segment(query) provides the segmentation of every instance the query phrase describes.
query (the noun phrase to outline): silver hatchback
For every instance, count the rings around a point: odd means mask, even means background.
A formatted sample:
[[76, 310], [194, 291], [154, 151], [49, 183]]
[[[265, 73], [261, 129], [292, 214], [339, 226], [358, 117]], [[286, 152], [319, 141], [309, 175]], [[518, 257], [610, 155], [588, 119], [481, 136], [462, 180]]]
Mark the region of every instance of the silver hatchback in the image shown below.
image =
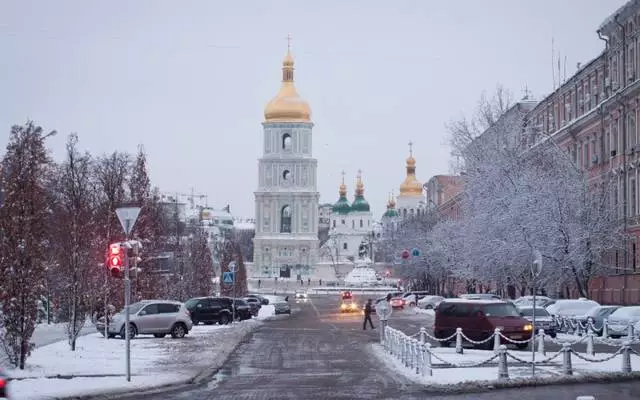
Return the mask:
[[[189, 311], [186, 308], [183, 303], [175, 301], [159, 300], [144, 300], [130, 305], [130, 318], [129, 331], [130, 339], [139, 334], [151, 334], [158, 338], [161, 338], [169, 334], [174, 338], [182, 338], [190, 331], [193, 326]], [[123, 309], [111, 319], [108, 328], [109, 337], [119, 336], [125, 339], [125, 313]]]

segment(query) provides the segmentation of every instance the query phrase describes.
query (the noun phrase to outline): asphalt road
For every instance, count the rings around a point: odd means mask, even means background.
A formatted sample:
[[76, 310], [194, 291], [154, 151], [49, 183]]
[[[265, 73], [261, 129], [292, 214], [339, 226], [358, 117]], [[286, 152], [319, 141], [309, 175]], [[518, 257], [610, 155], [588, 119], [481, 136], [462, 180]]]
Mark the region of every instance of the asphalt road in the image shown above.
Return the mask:
[[[543, 387], [512, 390], [498, 390], [487, 393], [452, 396], [436, 396], [422, 393], [420, 387], [395, 374], [388, 369], [377, 365], [377, 359], [367, 351], [368, 344], [379, 340], [379, 330], [362, 330], [362, 316], [358, 314], [349, 315], [338, 313], [339, 299], [332, 297], [314, 297], [289, 318], [267, 322], [243, 342], [227, 361], [214, 380], [209, 385], [178, 393], [168, 393], [161, 395], [163, 399], [180, 400], [231, 399], [235, 400], [300, 399], [438, 399], [446, 400], [463, 399], [469, 400], [480, 399], [503, 400], [521, 398], [525, 389], [527, 399], [575, 400], [578, 395], [596, 395], [596, 399], [632, 400], [640, 398], [640, 382], [593, 385], [587, 384]], [[408, 311], [397, 311], [392, 315], [390, 325], [413, 334], [429, 322], [429, 316]], [[149, 397], [139, 396], [131, 398], [145, 400], [158, 399], [158, 394]], [[378, 318], [374, 317], [374, 325], [379, 329]]]

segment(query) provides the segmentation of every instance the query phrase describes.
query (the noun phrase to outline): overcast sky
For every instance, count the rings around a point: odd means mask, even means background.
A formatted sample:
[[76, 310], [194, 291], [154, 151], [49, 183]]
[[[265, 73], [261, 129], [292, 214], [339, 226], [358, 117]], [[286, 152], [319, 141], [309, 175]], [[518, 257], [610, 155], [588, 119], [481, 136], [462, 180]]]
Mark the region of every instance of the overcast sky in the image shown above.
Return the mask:
[[576, 62], [586, 62], [602, 51], [604, 43], [595, 35], [598, 25], [625, 1], [612, 0], [356, 1], [130, 1], [126, 0], [92, 1], [0, 0], [0, 142], [5, 145], [11, 125], [29, 120], [60, 133], [49, 142], [55, 158], [61, 159], [67, 134], [78, 132], [81, 146], [95, 154], [118, 150], [134, 152], [142, 143], [148, 154], [152, 182], [164, 192], [208, 193], [210, 205], [219, 208], [230, 202], [234, 215], [253, 217], [258, 158], [261, 154], [263, 107], [278, 91], [287, 34], [292, 34], [298, 92], [311, 104], [315, 126], [313, 153], [317, 157], [321, 202], [337, 201], [341, 169], [346, 171], [350, 199], [353, 195], [356, 170], [362, 169], [366, 196], [377, 218], [383, 213], [389, 191], [397, 191], [404, 177], [409, 140], [414, 142], [418, 180], [449, 172], [449, 152], [444, 124], [451, 119], [471, 113], [483, 89], [491, 92], [499, 82], [520, 98], [526, 84], [538, 100], [552, 90], [552, 36], [563, 61], [566, 55], [568, 76], [576, 70]]

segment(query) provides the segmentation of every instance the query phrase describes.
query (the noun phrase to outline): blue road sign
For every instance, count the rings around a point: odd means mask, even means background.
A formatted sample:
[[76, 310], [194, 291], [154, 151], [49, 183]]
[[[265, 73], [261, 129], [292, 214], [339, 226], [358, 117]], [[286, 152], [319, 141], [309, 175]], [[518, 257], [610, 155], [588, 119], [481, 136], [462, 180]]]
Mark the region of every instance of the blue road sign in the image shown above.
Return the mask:
[[223, 283], [232, 284], [234, 281], [234, 273], [230, 272], [223, 272]]
[[414, 248], [412, 251], [412, 256], [416, 257], [420, 256], [420, 250], [418, 248]]

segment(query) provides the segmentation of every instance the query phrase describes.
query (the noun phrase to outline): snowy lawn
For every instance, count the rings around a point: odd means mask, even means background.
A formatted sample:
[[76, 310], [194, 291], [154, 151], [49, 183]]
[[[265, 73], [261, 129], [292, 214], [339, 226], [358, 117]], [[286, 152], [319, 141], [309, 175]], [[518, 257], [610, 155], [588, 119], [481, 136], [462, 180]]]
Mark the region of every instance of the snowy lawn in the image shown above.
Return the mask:
[[431, 309], [427, 310], [428, 309], [422, 309], [418, 307], [414, 307], [413, 310], [415, 314], [422, 314], [427, 315], [433, 317], [435, 316], [435, 311]]
[[[459, 365], [464, 364], [478, 363], [489, 358], [493, 355], [493, 351], [464, 349], [464, 354], [455, 354], [455, 348], [433, 348], [434, 357], [432, 357], [433, 375], [429, 377], [423, 377], [411, 369], [406, 367], [394, 356], [389, 355], [380, 344], [372, 344], [372, 352], [382, 363], [395, 372], [415, 382], [434, 387], [445, 385], [455, 385], [463, 383], [480, 383], [485, 384], [498, 379], [498, 372], [497, 359], [487, 366], [479, 367], [459, 367], [454, 369], [446, 367], [444, 363], [434, 356], [441, 358], [445, 361]], [[584, 361], [572, 355], [573, 376], [583, 376], [599, 373], [621, 373], [622, 361], [622, 355], [617, 356], [611, 360], [596, 363]], [[541, 378], [562, 378], [562, 354], [547, 365], [536, 365], [536, 377]], [[531, 378], [531, 366], [519, 364], [511, 358], [507, 358], [508, 371], [511, 381]], [[530, 351], [519, 351], [509, 350], [510, 354], [527, 361], [531, 361], [532, 356]], [[632, 368], [636, 371], [640, 370], [640, 357], [632, 354], [631, 359]], [[553, 356], [556, 353], [548, 352], [545, 357], [537, 352], [535, 357], [537, 361]], [[592, 358], [596, 360], [602, 359], [610, 355], [597, 355]]]
[[218, 369], [244, 337], [260, 325], [261, 321], [249, 320], [231, 325], [195, 326], [184, 339], [158, 338], [151, 336], [139, 336], [131, 341], [131, 383], [125, 380], [125, 341], [121, 339], [106, 339], [97, 333], [91, 334], [78, 338], [76, 352], [71, 352], [66, 341], [58, 342], [35, 349], [27, 361], [27, 367], [24, 371], [14, 370], [7, 371], [12, 378], [10, 389], [13, 396], [18, 399], [45, 399], [103, 393], [149, 389], [166, 385], [183, 383], [187, 380], [212, 374]]

